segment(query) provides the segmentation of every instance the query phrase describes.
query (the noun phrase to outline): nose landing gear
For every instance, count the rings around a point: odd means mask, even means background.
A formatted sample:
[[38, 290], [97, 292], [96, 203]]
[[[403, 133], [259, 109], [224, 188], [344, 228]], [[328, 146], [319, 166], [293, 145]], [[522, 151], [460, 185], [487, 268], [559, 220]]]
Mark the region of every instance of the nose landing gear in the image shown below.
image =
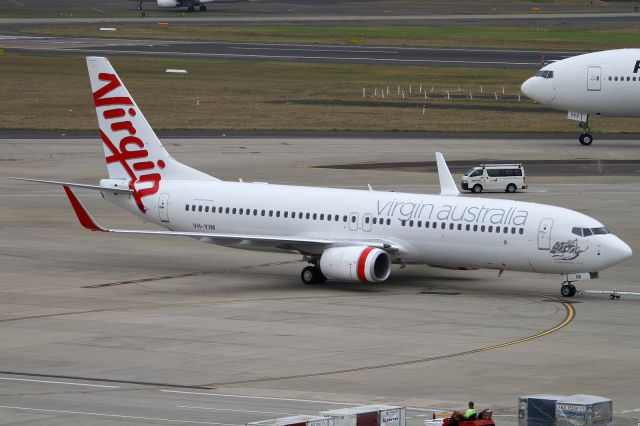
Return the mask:
[[589, 132], [590, 130], [589, 125], [588, 114], [584, 122], [579, 122], [578, 126], [583, 129], [583, 133], [579, 135], [579, 141], [581, 145], [586, 146], [591, 145], [593, 142], [593, 138], [591, 134]]
[[571, 281], [566, 281], [562, 283], [561, 291], [561, 295], [564, 297], [573, 297], [576, 293], [576, 288], [572, 283]]

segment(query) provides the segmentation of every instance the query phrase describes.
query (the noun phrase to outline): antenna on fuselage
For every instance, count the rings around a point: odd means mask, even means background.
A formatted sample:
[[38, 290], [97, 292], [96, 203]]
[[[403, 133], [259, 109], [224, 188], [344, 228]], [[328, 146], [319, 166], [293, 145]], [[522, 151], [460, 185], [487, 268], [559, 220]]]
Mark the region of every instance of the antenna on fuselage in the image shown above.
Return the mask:
[[450, 172], [445, 160], [443, 156], [440, 152], [435, 152], [436, 156], [437, 166], [441, 190], [440, 195], [445, 195], [456, 196], [461, 195]]

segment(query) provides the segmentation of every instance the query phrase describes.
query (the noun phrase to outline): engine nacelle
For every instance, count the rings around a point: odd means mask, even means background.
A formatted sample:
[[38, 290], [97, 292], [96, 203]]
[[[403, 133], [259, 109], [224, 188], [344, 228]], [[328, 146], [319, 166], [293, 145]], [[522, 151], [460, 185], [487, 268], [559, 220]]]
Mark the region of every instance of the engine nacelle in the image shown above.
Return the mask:
[[157, 5], [160, 7], [169, 8], [173, 8], [181, 6], [181, 5], [180, 1], [176, 0], [157, 0]]
[[322, 272], [326, 277], [338, 280], [349, 281], [376, 282], [380, 282], [385, 280], [389, 277], [391, 269], [391, 259], [388, 253], [380, 249], [366, 246], [351, 246], [347, 247], [336, 247], [325, 250], [320, 259], [319, 265]]

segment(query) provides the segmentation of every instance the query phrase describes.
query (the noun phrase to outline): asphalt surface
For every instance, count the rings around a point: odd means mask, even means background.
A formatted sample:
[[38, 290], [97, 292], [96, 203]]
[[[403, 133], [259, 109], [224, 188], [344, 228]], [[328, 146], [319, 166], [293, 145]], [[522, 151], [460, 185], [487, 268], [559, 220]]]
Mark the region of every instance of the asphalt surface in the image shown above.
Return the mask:
[[[334, 283], [312, 287], [299, 284], [300, 258], [292, 256], [231, 250], [186, 239], [105, 235], [84, 230], [77, 222], [60, 188], [0, 179], [0, 207], [0, 424], [215, 424], [232, 425], [292, 414], [314, 414], [321, 410], [371, 403], [408, 405], [409, 426], [418, 426], [435, 411], [459, 409], [469, 400], [493, 409], [498, 425], [515, 426], [517, 396], [534, 393], [595, 394], [614, 399], [615, 425], [634, 426], [640, 413], [637, 350], [640, 299], [628, 296], [613, 302], [605, 295], [586, 295], [573, 299], [573, 313], [557, 300], [562, 277], [508, 272], [499, 277], [495, 271], [454, 271], [415, 266], [393, 270], [390, 282], [373, 285]], [[449, 162], [517, 161], [544, 164], [544, 160], [640, 161], [638, 141], [600, 138], [592, 147], [582, 147], [573, 139], [529, 139], [522, 135], [511, 138], [269, 138], [165, 139], [165, 147], [179, 160], [222, 179], [353, 188], [438, 193], [436, 172], [317, 168], [331, 164], [432, 162], [434, 151], [443, 151]], [[613, 175], [553, 176], [551, 163], [545, 173], [528, 173], [529, 191], [481, 195], [568, 206], [600, 220], [639, 252], [640, 232], [635, 214], [640, 198], [637, 176]], [[95, 135], [89, 139], [5, 139], [0, 142], [2, 174], [94, 183], [105, 176], [104, 155]], [[639, 257], [602, 272], [600, 280], [578, 283], [582, 289], [638, 290]], [[91, 192], [78, 192], [97, 222], [119, 228], [137, 228], [145, 226]]]
[[512, 49], [482, 49], [422, 48], [338, 45], [279, 44], [267, 43], [191, 42], [178, 41], [102, 39], [55, 37], [40, 37], [0, 35], [0, 47], [10, 50], [60, 52], [99, 55], [129, 54], [138, 56], [145, 55], [183, 57], [219, 58], [313, 62], [439, 66], [492, 67], [510, 67], [539, 68], [546, 62], [564, 59], [584, 52], [558, 51], [550, 53], [532, 50]]

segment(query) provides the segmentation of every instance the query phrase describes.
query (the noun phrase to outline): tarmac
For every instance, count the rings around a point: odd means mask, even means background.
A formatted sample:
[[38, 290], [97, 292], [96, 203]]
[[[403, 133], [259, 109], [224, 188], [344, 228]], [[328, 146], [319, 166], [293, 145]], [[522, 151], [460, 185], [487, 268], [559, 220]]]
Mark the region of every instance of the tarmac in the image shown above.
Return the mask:
[[[472, 399], [478, 408], [492, 407], [498, 425], [515, 425], [517, 396], [536, 393], [593, 394], [613, 399], [616, 425], [635, 425], [640, 416], [639, 385], [640, 298], [627, 297], [611, 302], [606, 295], [585, 295], [563, 300], [559, 295], [561, 276], [489, 271], [454, 271], [415, 266], [393, 270], [391, 280], [380, 284], [336, 283], [306, 287], [299, 279], [300, 257], [232, 250], [182, 238], [109, 235], [89, 232], [80, 226], [60, 188], [0, 179], [0, 424], [194, 424], [241, 425], [249, 421], [370, 403], [408, 405], [408, 425], [419, 425], [435, 411], [463, 408]], [[485, 159], [536, 162], [526, 179], [531, 189], [517, 194], [481, 194], [486, 197], [507, 197], [568, 207], [599, 219], [640, 253], [640, 232], [637, 212], [640, 202], [637, 172], [606, 174], [593, 169], [558, 177], [556, 162], [544, 167], [544, 160], [627, 161], [640, 159], [638, 140], [598, 137], [591, 147], [581, 147], [573, 136], [530, 139], [523, 135], [506, 138], [317, 138], [300, 136], [279, 138], [259, 137], [164, 139], [165, 146], [178, 160], [223, 179], [337, 187], [438, 193], [437, 175], [427, 169], [402, 169], [402, 163], [433, 160], [433, 151], [442, 151], [450, 162], [482, 163]], [[21, 139], [18, 134], [0, 141], [2, 175], [95, 183], [107, 174], [98, 138]], [[577, 283], [579, 288], [640, 291], [637, 281], [640, 265], [637, 256], [601, 273], [600, 280]], [[98, 223], [119, 228], [147, 227], [91, 192], [78, 192]], [[382, 170], [318, 167], [362, 163], [396, 163], [395, 167]]]

